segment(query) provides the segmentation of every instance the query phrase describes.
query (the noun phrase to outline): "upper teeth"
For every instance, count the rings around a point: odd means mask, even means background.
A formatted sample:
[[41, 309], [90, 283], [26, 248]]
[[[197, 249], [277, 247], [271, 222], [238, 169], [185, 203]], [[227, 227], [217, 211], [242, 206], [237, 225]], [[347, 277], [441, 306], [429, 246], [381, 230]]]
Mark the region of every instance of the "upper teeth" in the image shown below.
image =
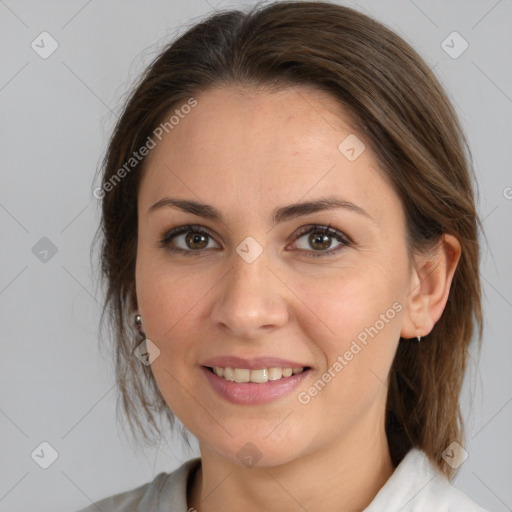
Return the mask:
[[302, 372], [305, 368], [273, 368], [253, 369], [255, 370], [247, 369], [233, 368], [213, 367], [213, 371], [217, 376], [225, 378], [226, 380], [241, 383], [247, 382], [264, 383], [270, 380], [278, 380], [284, 377], [289, 377], [293, 374], [297, 374]]

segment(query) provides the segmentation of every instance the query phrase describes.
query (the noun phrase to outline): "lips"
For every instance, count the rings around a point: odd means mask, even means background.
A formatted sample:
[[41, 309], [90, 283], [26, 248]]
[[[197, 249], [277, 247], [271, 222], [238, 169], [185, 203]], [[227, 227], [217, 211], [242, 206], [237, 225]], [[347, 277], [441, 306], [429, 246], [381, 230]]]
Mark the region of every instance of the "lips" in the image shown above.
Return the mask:
[[[311, 366], [300, 362], [273, 357], [260, 357], [248, 359], [235, 356], [220, 356], [206, 360], [201, 363], [201, 371], [212, 390], [220, 397], [234, 404], [245, 405], [255, 405], [268, 403], [276, 400], [290, 393], [313, 374]], [[233, 371], [236, 376], [237, 370], [244, 369], [238, 374], [247, 373], [258, 373], [261, 369], [270, 369], [281, 371], [282, 367], [288, 370], [285, 377], [284, 373], [273, 380], [264, 380], [260, 382], [238, 382], [228, 380], [215, 373], [220, 369]]]

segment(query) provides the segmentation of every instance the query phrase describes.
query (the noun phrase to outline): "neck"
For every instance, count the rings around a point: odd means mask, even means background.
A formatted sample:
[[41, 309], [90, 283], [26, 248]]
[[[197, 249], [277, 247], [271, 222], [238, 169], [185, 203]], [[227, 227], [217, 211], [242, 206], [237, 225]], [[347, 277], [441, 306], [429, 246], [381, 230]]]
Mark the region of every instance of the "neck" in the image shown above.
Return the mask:
[[265, 510], [271, 512], [294, 512], [298, 510], [343, 510], [349, 512], [360, 512], [366, 508], [394, 471], [383, 426], [381, 433], [365, 429], [356, 431], [333, 444], [326, 445], [320, 450], [277, 466], [249, 468], [220, 457], [200, 442], [202, 464], [188, 490], [188, 506], [199, 512], [211, 512], [221, 510], [228, 512], [240, 511], [249, 512]]

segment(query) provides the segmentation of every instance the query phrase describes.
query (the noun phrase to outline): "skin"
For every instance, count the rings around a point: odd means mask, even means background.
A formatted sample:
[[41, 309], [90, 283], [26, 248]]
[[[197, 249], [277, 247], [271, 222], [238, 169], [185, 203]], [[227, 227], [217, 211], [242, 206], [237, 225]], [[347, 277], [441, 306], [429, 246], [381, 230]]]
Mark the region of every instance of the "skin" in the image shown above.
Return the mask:
[[[188, 505], [199, 512], [324, 510], [360, 511], [368, 505], [393, 472], [385, 431], [386, 382], [399, 339], [427, 335], [442, 314], [461, 249], [455, 238], [445, 235], [435, 253], [410, 259], [406, 241], [405, 215], [399, 198], [379, 169], [369, 147], [354, 161], [349, 161], [337, 147], [353, 130], [344, 109], [333, 98], [305, 86], [273, 91], [233, 86], [208, 90], [196, 96], [198, 103], [149, 154], [139, 192], [136, 296], [146, 335], [161, 352], [151, 367], [158, 385], [170, 408], [198, 439], [203, 464], [188, 488]], [[301, 387], [267, 405], [234, 405], [215, 394], [198, 367], [207, 358], [229, 354], [242, 357], [271, 356], [299, 361], [314, 369]], [[307, 405], [298, 402], [298, 393], [308, 390], [350, 347], [353, 340], [397, 303], [402, 307], [368, 343]], [[270, 221], [273, 208], [332, 195], [340, 196], [364, 209], [369, 216], [341, 208], [313, 213], [272, 226]], [[185, 234], [174, 239], [174, 245], [196, 253], [188, 257], [157, 246], [163, 234], [172, 228], [189, 224], [197, 224], [211, 231], [207, 247], [199, 250], [186, 244]], [[299, 228], [317, 223], [341, 231], [354, 242], [345, 247], [333, 237], [324, 252], [342, 248], [331, 256], [307, 257], [317, 249], [308, 242], [308, 234], [296, 237]], [[218, 207], [225, 222], [214, 221], [167, 207], [147, 213], [150, 207], [165, 196], [201, 201]], [[249, 235], [263, 247], [263, 253], [251, 264], [239, 256], [235, 249]], [[262, 457], [251, 467], [244, 466], [236, 455], [249, 441], [255, 445]]]

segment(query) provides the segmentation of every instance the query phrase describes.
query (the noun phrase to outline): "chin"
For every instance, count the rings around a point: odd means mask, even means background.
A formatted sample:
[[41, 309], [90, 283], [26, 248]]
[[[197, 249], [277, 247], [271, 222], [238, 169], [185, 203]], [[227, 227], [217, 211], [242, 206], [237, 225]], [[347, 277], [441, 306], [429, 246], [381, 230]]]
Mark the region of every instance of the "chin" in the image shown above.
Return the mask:
[[[249, 468], [258, 467], [273, 467], [289, 463], [308, 451], [303, 433], [297, 440], [291, 438], [288, 431], [285, 436], [276, 432], [268, 436], [274, 427], [268, 428], [268, 423], [258, 431], [249, 431], [241, 426], [239, 434], [226, 423], [225, 427], [231, 433], [232, 437], [227, 433], [220, 438], [212, 439], [210, 435], [201, 437], [208, 450], [213, 450], [215, 454], [230, 463]], [[200, 440], [200, 445], [204, 444]]]

